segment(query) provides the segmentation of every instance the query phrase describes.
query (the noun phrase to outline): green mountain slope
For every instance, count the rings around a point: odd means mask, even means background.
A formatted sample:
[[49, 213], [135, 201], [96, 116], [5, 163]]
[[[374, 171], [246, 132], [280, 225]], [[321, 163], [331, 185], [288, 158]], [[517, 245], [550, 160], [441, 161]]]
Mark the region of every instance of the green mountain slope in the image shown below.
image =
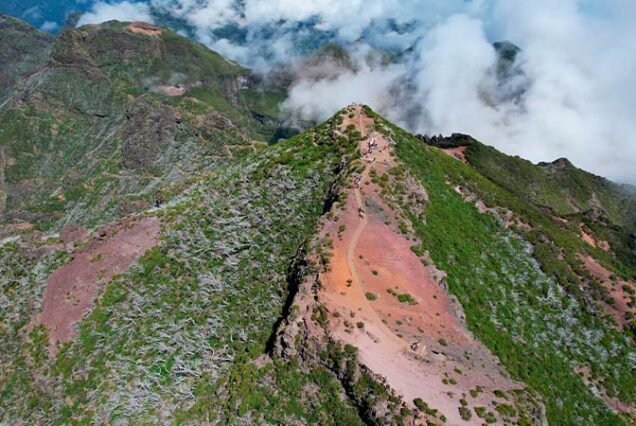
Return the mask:
[[[46, 355], [46, 330], [40, 326], [25, 336], [21, 330], [42, 300], [47, 274], [35, 272], [66, 260], [58, 251], [33, 261], [24, 247], [14, 242], [2, 246], [3, 258], [13, 273], [2, 281], [3, 322], [8, 321], [9, 329], [3, 329], [2, 370], [0, 376], [1, 420], [21, 419], [31, 423], [91, 423], [105, 418], [117, 423], [196, 422], [245, 417], [275, 423], [299, 420], [311, 423], [319, 421], [336, 424], [359, 422], [359, 418], [335, 377], [322, 367], [304, 371], [291, 364], [281, 364], [280, 360], [259, 363], [288, 293], [288, 269], [313, 231], [318, 217], [328, 203], [328, 193], [337, 180], [346, 146], [335, 142], [325, 127], [285, 142], [193, 181], [173, 205], [154, 212], [162, 222], [161, 243], [140, 259], [138, 266], [108, 283], [94, 309], [80, 324], [77, 342], [63, 347], [54, 360]], [[302, 389], [311, 387], [317, 390], [310, 400], [304, 399]]]
[[[11, 98], [0, 112], [0, 143], [4, 176], [0, 184], [3, 202], [0, 206], [6, 219], [28, 221], [45, 227], [69, 221], [94, 224], [101, 219], [113, 218], [122, 213], [146, 208], [165, 199], [163, 188], [205, 167], [210, 168], [232, 156], [232, 150], [255, 149], [255, 140], [264, 145], [278, 130], [278, 122], [270, 101], [257, 100], [258, 94], [275, 100], [275, 94], [262, 93], [254, 84], [250, 73], [216, 54], [173, 33], [152, 27], [135, 27], [118, 23], [66, 31], [54, 41], [49, 56], [45, 47], [32, 54], [24, 66], [31, 73], [14, 85]], [[27, 37], [49, 39], [23, 24], [4, 30], [2, 40], [15, 40], [36, 47]], [[8, 60], [8, 69], [20, 70]], [[11, 39], [11, 31], [21, 33]]]
[[[472, 331], [496, 353], [510, 373], [543, 394], [550, 424], [615, 424], [628, 421], [614, 416], [597, 397], [599, 390], [633, 405], [635, 393], [633, 324], [622, 332], [614, 328], [612, 318], [601, 318], [607, 293], [583, 266], [578, 256], [587, 254], [607, 263], [608, 268], [624, 272], [626, 279], [634, 280], [634, 268], [621, 262], [619, 249], [615, 255], [586, 244], [579, 236], [578, 226], [554, 221], [550, 213], [535, 204], [537, 193], [523, 187], [524, 178], [533, 187], [539, 187], [546, 179], [542, 166], [533, 166], [524, 160], [509, 157], [476, 142], [469, 145], [466, 154], [470, 167], [391, 126], [398, 142], [398, 153], [413, 173], [420, 177], [432, 197], [425, 224], [414, 218], [414, 227], [437, 265], [448, 273], [449, 289], [457, 295], [464, 308]], [[454, 184], [461, 186], [472, 202], [480, 199], [493, 211], [485, 215], [453, 189]], [[513, 226], [508, 230], [503, 226], [508, 208], [523, 226]], [[599, 205], [608, 208], [622, 201], [622, 197], [604, 193], [611, 203]], [[494, 170], [508, 170], [508, 179], [491, 179]], [[567, 191], [567, 187], [555, 185], [544, 191]], [[532, 180], [530, 173], [544, 177]], [[565, 181], [576, 187], [580, 182]], [[601, 187], [611, 184], [601, 180]], [[593, 180], [599, 179], [578, 171]], [[589, 382], [596, 386], [590, 391]]]

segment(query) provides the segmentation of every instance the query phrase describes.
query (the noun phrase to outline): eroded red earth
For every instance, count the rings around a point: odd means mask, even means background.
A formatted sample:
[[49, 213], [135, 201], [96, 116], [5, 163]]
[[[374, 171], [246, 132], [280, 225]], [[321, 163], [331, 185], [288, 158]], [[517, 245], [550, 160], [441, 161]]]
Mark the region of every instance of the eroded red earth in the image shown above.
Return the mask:
[[586, 230], [582, 223], [580, 226], [581, 238], [588, 244], [593, 247], [601, 249], [605, 251], [609, 251], [611, 247], [607, 241], [600, 240], [596, 239], [594, 235], [590, 231]]
[[[373, 120], [367, 117], [359, 107], [351, 107], [355, 117], [343, 120], [342, 131], [351, 123], [359, 129], [364, 138], [359, 147], [363, 154], [364, 170], [351, 184], [341, 210], [335, 210], [337, 218], [324, 223], [320, 237], [333, 240], [329, 270], [320, 274], [320, 281], [323, 289], [319, 295], [320, 302], [331, 312], [330, 325], [332, 336], [340, 341], [358, 347], [360, 361], [376, 374], [385, 378], [388, 385], [410, 403], [416, 398], [421, 398], [446, 416], [449, 424], [479, 424], [484, 421], [476, 416], [466, 423], [459, 414], [460, 398], [465, 394], [470, 406], [482, 406], [492, 409], [493, 390], [508, 390], [521, 387], [507, 377], [492, 354], [468, 332], [462, 320], [461, 307], [446, 291], [442, 282], [445, 275], [425, 259], [419, 257], [410, 249], [416, 242], [409, 239], [398, 230], [397, 214], [388, 207], [380, 193], [380, 186], [370, 181], [372, 172], [380, 176], [396, 165], [391, 144], [382, 134], [373, 131]], [[485, 390], [476, 397], [471, 397], [468, 392], [478, 386]]]
[[62, 235], [66, 247], [74, 250], [71, 261], [53, 272], [47, 282], [42, 311], [34, 323], [44, 325], [49, 331], [49, 349], [52, 354], [56, 354], [59, 344], [72, 340], [76, 333], [75, 326], [93, 306], [102, 286], [111, 280], [113, 276], [123, 273], [149, 249], [157, 245], [159, 241], [160, 225], [157, 217], [146, 217], [135, 221], [125, 220], [115, 225], [107, 226], [98, 230], [92, 238], [85, 240], [87, 233], [79, 228], [67, 230]]
[[467, 146], [460, 146], [458, 147], [450, 148], [446, 148], [442, 149], [443, 152], [464, 163], [468, 163], [466, 158], [465, 153]]
[[150, 36], [157, 36], [161, 35], [164, 31], [163, 29], [143, 22], [135, 22], [128, 25], [127, 28], [131, 31], [135, 33]]
[[609, 292], [615, 303], [611, 306], [607, 306], [608, 313], [613, 316], [617, 323], [622, 326], [626, 325], [628, 321], [625, 318], [625, 314], [629, 312], [636, 316], [636, 307], [629, 307], [632, 297], [626, 289], [631, 289], [631, 291], [636, 292], [636, 283], [626, 281], [614, 276], [608, 269], [603, 266], [596, 260], [590, 256], [579, 256], [588, 272], [598, 280]]

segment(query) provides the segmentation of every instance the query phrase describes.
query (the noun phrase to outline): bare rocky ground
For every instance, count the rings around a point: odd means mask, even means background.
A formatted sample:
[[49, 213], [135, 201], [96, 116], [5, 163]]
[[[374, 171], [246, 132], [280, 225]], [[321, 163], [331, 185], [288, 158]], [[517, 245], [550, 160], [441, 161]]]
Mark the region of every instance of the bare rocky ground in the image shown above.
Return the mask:
[[605, 305], [606, 310], [615, 320], [617, 324], [624, 326], [627, 324], [626, 317], [636, 315], [636, 306], [632, 302], [636, 293], [636, 283], [618, 278], [615, 274], [612, 273], [591, 256], [583, 256], [581, 259], [587, 271], [607, 289], [614, 301], [613, 305]]
[[[374, 177], [381, 177], [397, 166], [391, 141], [373, 129], [375, 123], [357, 106], [351, 107], [339, 130], [344, 133], [353, 125], [362, 135], [359, 145], [361, 159], [346, 191], [322, 224], [319, 238], [327, 248], [328, 261], [317, 277], [319, 289], [315, 291], [300, 291], [295, 302], [302, 312], [311, 313], [317, 303], [329, 312], [327, 333], [338, 342], [358, 348], [358, 361], [400, 396], [409, 408], [418, 410], [413, 401], [419, 398], [432, 410], [437, 410], [433, 416], [415, 417], [411, 419], [414, 424], [434, 423], [444, 418], [449, 424], [481, 424], [485, 420], [477, 416], [462, 418], [462, 411], [484, 406], [484, 412], [494, 411], [496, 394], [524, 387], [511, 380], [488, 349], [473, 337], [464, 324], [461, 307], [445, 288], [445, 274], [437, 269], [426, 255], [420, 257], [411, 250], [416, 241], [400, 228], [402, 222], [401, 213], [389, 206], [378, 183], [372, 182]], [[412, 197], [424, 204], [427, 200], [426, 192], [414, 182], [410, 189]], [[491, 416], [490, 421], [503, 424], [503, 420]], [[316, 332], [317, 327], [308, 326], [309, 332]], [[312, 321], [305, 318], [305, 326]]]
[[87, 232], [79, 227], [62, 233], [62, 238], [66, 248], [72, 250], [72, 260], [52, 273], [48, 279], [44, 295], [42, 311], [35, 321], [36, 324], [42, 324], [48, 329], [49, 343], [49, 350], [53, 356], [57, 353], [58, 346], [73, 339], [76, 333], [75, 327], [93, 307], [101, 289], [116, 275], [124, 272], [148, 250], [158, 244], [160, 227], [158, 218], [153, 217], [146, 217], [139, 219], [125, 219], [113, 225], [107, 225], [95, 231], [94, 235], [87, 237]]
[[463, 162], [463, 163], [467, 163], [466, 157], [465, 156], [465, 152], [467, 148], [467, 146], [458, 146], [460, 147], [448, 148], [442, 149], [442, 151], [451, 156]]

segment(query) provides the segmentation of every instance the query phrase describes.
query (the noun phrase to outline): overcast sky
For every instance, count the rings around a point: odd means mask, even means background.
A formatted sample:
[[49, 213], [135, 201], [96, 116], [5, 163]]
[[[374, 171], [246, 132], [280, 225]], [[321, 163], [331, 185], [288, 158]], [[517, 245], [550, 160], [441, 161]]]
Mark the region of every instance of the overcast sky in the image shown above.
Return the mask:
[[[240, 8], [234, 0], [151, 0], [147, 3], [117, 2], [98, 2], [80, 19], [80, 24], [101, 22], [110, 19], [152, 21], [152, 7], [184, 20], [194, 28], [198, 39], [217, 51], [248, 66], [264, 71], [276, 63], [294, 62], [299, 58], [293, 45], [299, 34], [298, 23], [308, 23], [303, 28], [350, 46], [356, 71], [342, 70], [319, 79], [299, 74], [283, 106], [290, 116], [322, 120], [352, 101], [365, 103], [414, 132], [437, 133], [465, 132], [503, 151], [536, 161], [548, 161], [565, 156], [578, 166], [617, 181], [636, 183], [636, 2], [631, 0], [536, 0], [531, 2], [519, 0], [414, 0], [407, 2], [395, 0], [284, 0], [270, 1], [244, 0]], [[504, 80], [496, 75], [497, 56], [491, 42], [507, 39], [522, 48], [514, 73]], [[239, 44], [215, 37], [211, 31], [231, 24], [245, 30], [247, 43]], [[397, 64], [371, 60], [369, 53], [378, 48], [399, 50], [411, 48]]]

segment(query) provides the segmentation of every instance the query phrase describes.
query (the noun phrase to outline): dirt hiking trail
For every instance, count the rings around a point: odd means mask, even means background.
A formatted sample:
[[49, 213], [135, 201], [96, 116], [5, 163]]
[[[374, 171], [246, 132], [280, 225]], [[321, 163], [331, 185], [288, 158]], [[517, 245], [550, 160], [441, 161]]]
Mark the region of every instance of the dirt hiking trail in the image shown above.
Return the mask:
[[[323, 289], [319, 294], [319, 300], [331, 314], [329, 325], [332, 336], [337, 340], [357, 347], [360, 361], [379, 376], [411, 405], [414, 398], [420, 398], [443, 414], [451, 425], [484, 423], [484, 419], [475, 415], [473, 408], [478, 406], [494, 412], [495, 390], [507, 391], [522, 387], [507, 377], [491, 353], [468, 332], [462, 320], [461, 307], [448, 295], [442, 282], [445, 275], [410, 249], [416, 242], [399, 231], [400, 215], [390, 208], [382, 195], [382, 188], [373, 180], [396, 166], [392, 142], [374, 129], [374, 121], [358, 106], [350, 106], [340, 128], [343, 134], [352, 123], [362, 136], [359, 146], [364, 167], [353, 179], [340, 208], [334, 211], [336, 217], [324, 224], [319, 237], [332, 241], [332, 250], [328, 270], [320, 273], [319, 279]], [[459, 412], [463, 404], [464, 399], [472, 413], [471, 419], [464, 420]]]

